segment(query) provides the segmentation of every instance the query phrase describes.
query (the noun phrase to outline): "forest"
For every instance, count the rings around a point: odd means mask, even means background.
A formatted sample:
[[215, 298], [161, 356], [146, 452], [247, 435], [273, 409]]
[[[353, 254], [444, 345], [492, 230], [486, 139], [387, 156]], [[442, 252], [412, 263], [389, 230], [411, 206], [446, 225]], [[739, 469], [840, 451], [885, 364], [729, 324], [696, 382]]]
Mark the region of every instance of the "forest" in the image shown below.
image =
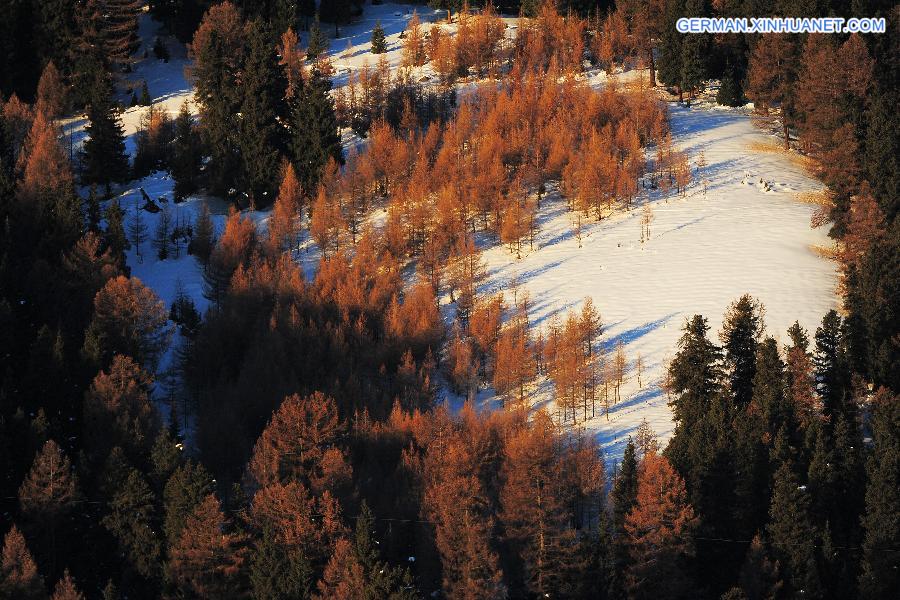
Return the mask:
[[[395, 8], [412, 13], [399, 37], [375, 21], [364, 66], [345, 70], [330, 43], [380, 3], [340, 0], [0, 0], [0, 581], [0, 599], [109, 600], [164, 598], [340, 599], [495, 598], [675, 599], [892, 598], [900, 595], [900, 104], [900, 9], [888, 1], [618, 0], [435, 1]], [[714, 80], [721, 107], [752, 106], [790, 156], [799, 156], [823, 186], [814, 220], [833, 239], [839, 298], [814, 329], [767, 330], [765, 304], [749, 292], [733, 298], [715, 332], [706, 313], [683, 318], [660, 387], [675, 424], [665, 440], [644, 419], [613, 463], [586, 424], [623, 402], [623, 381], [650, 388], [643, 358], [608, 338], [602, 303], [591, 297], [544, 320], [534, 319], [534, 305], [548, 301], [521, 287], [493, 289], [484, 253], [501, 246], [511, 262], [538, 251], [542, 207], [560, 198], [578, 249], [591, 243], [585, 227], [639, 212], [641, 243], [657, 235], [648, 192], [678, 198], [702, 186], [703, 157], [677, 145], [669, 107], [697, 102]], [[834, 16], [886, 17], [887, 34], [679, 34], [673, 23], [682, 16]], [[173, 116], [128, 78], [140, 60], [168, 64], [181, 43], [193, 97]], [[163, 263], [189, 256], [202, 272], [202, 295], [179, 290], [171, 304], [132, 272], [143, 256]], [[159, 172], [172, 180], [172, 204], [122, 205], [120, 193]], [[192, 219], [175, 218], [174, 206], [193, 198], [214, 198], [228, 205], [220, 228], [207, 202]], [[138, 133], [126, 136], [122, 114], [145, 106]], [[150, 43], [140, 37], [140, 22], [151, 19], [166, 33]], [[77, 147], [62, 129], [81, 119], [86, 137]], [[312, 277], [300, 264], [312, 245], [317, 251]], [[497, 395], [496, 411], [478, 404], [486, 389]], [[606, 77], [598, 87], [584, 73], [592, 69]]]

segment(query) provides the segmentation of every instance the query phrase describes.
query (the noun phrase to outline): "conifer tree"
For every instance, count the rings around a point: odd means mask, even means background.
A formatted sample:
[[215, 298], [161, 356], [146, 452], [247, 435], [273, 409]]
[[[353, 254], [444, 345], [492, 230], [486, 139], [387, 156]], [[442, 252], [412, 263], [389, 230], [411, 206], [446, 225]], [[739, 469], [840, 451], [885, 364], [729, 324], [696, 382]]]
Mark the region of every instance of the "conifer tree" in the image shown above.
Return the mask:
[[2, 551], [2, 561], [0, 561], [0, 596], [7, 598], [20, 598], [24, 600], [38, 600], [45, 597], [45, 593], [42, 579], [39, 574], [37, 566], [28, 548], [24, 537], [14, 523], [5, 536]]
[[78, 589], [73, 578], [72, 577], [67, 568], [64, 572], [63, 576], [56, 584], [51, 600], [85, 600], [84, 596]]
[[168, 344], [172, 329], [167, 325], [168, 315], [165, 305], [153, 291], [136, 278], [127, 278], [121, 275], [109, 280], [94, 298], [94, 316], [85, 335], [84, 353], [100, 367], [105, 367], [118, 354], [129, 356], [149, 370], [154, 371], [160, 356]]
[[848, 385], [845, 358], [845, 350], [841, 328], [842, 320], [835, 310], [831, 310], [823, 317], [822, 324], [817, 330], [815, 336], [816, 349], [813, 359], [817, 385], [817, 391], [822, 402], [825, 416], [833, 420], [844, 410]]
[[[683, 34], [681, 45], [681, 72], [680, 89], [686, 90], [692, 93], [702, 86], [708, 75], [707, 63], [710, 50], [711, 42], [709, 34], [700, 33], [698, 34]], [[685, 16], [694, 17], [701, 17], [706, 16], [705, 11], [706, 4], [705, 0], [685, 0], [684, 11]]]
[[240, 595], [242, 571], [245, 567], [248, 552], [246, 536], [239, 532], [230, 532], [216, 495], [208, 494], [187, 517], [176, 544], [171, 548], [170, 572], [173, 581], [180, 593], [202, 597], [227, 597]]
[[242, 166], [242, 187], [251, 207], [263, 208], [274, 203], [279, 160], [279, 151], [282, 146], [282, 128], [277, 119], [286, 112], [281, 106], [285, 95], [286, 83], [273, 48], [270, 44], [262, 22], [255, 20], [249, 23], [246, 30], [247, 47], [241, 89], [243, 94], [238, 144], [240, 149]]
[[172, 155], [169, 160], [171, 174], [175, 181], [173, 192], [176, 202], [183, 199], [197, 191], [202, 155], [201, 150], [198, 144], [191, 114], [186, 101], [181, 107], [174, 125], [174, 141], [172, 149]]
[[152, 243], [157, 252], [157, 258], [160, 260], [165, 260], [169, 258], [171, 253], [173, 227], [171, 213], [168, 206], [164, 206], [160, 212], [157, 221]]
[[84, 413], [88, 446], [102, 458], [113, 446], [122, 447], [131, 458], [138, 460], [149, 450], [159, 425], [157, 416], [149, 398], [152, 378], [145, 372], [129, 356], [115, 355], [108, 370], [98, 373], [85, 396]]
[[639, 469], [637, 494], [634, 509], [626, 516], [625, 527], [629, 560], [626, 585], [630, 597], [641, 598], [659, 597], [676, 598], [689, 596], [691, 587], [688, 572], [688, 562], [694, 553], [693, 535], [697, 525], [697, 517], [688, 501], [684, 483], [666, 459], [660, 455], [650, 454], [644, 458]]
[[88, 110], [89, 125], [85, 128], [89, 137], [84, 143], [84, 172], [82, 182], [104, 184], [109, 195], [110, 184], [127, 180], [129, 170], [128, 158], [125, 153], [124, 131], [111, 97], [110, 86], [101, 78], [94, 87], [92, 98]]
[[164, 502], [165, 512], [164, 529], [168, 548], [173, 547], [179, 539], [188, 517], [193, 511], [213, 490], [213, 483], [212, 479], [203, 466], [188, 460], [174, 471], [165, 485], [164, 492]]
[[339, 37], [339, 30], [338, 26], [349, 22], [351, 14], [351, 0], [321, 0], [319, 7], [319, 13], [322, 19], [326, 22], [333, 23], [335, 27], [335, 37]]
[[324, 169], [331, 159], [341, 164], [343, 160], [341, 143], [334, 108], [334, 101], [328, 93], [331, 84], [329, 80], [314, 73], [311, 80], [303, 88], [293, 107], [291, 148], [296, 174], [307, 197], [312, 197], [315, 193]]
[[49, 525], [58, 523], [61, 518], [73, 508], [72, 502], [77, 499], [77, 480], [73, 472], [71, 463], [57, 443], [49, 439], [36, 456], [29, 472], [19, 489], [19, 504], [24, 515], [32, 521]]
[[228, 1], [211, 7], [204, 16], [189, 47], [189, 56], [193, 61], [190, 73], [196, 87], [195, 96], [199, 106], [204, 141], [211, 158], [207, 167], [210, 187], [214, 194], [224, 197], [234, 187], [240, 166], [237, 138], [239, 129], [237, 115], [240, 110], [242, 86], [238, 85], [237, 79], [244, 61], [245, 44], [244, 25], [237, 9]]
[[310, 597], [312, 570], [308, 559], [301, 550], [285, 548], [278, 540], [273, 527], [265, 527], [250, 558], [250, 578], [252, 597], [256, 600], [288, 600]]
[[216, 243], [215, 235], [215, 231], [208, 205], [204, 202], [202, 203], [194, 225], [194, 234], [192, 238], [188, 249], [190, 253], [197, 257], [201, 264], [206, 264]]
[[[684, 91], [682, 83], [682, 58], [684, 53], [683, 46], [686, 35], [679, 33], [676, 28], [675, 23], [682, 16], [682, 0], [666, 0], [664, 6], [664, 13], [659, 50], [659, 57], [657, 62], [658, 76], [661, 83], [671, 86], [675, 86], [678, 90], [680, 100]], [[692, 59], [695, 53], [691, 53]]]
[[678, 353], [669, 368], [669, 393], [674, 396], [670, 402], [676, 422], [676, 431], [667, 448], [666, 452], [678, 470], [683, 473], [692, 460], [689, 455], [692, 445], [690, 437], [696, 433], [694, 429], [703, 419], [720, 394], [722, 377], [719, 363], [722, 351], [707, 338], [708, 327], [706, 319], [696, 314], [690, 321], [686, 322], [683, 329], [684, 333], [678, 343]]
[[638, 467], [635, 444], [629, 437], [611, 494], [611, 498], [613, 509], [613, 528], [617, 535], [621, 535], [624, 530], [625, 518], [630, 513], [636, 502], [638, 485]]
[[68, 107], [68, 91], [60, 73], [52, 60], [45, 66], [38, 84], [36, 110], [45, 114], [52, 119], [58, 118], [64, 114]]
[[744, 408], [749, 404], [753, 390], [753, 382], [758, 344], [764, 329], [763, 315], [765, 309], [757, 300], [746, 294], [730, 305], [723, 319], [723, 327], [720, 338], [724, 352], [724, 362], [730, 385], [730, 391], [735, 403], [739, 407]]
[[275, 252], [279, 252], [292, 249], [296, 246], [298, 241], [300, 214], [302, 203], [302, 191], [292, 163], [286, 162], [283, 168], [283, 176], [268, 228], [269, 242]]
[[[136, 574], [149, 584], [148, 591], [152, 591], [152, 585], [160, 576], [160, 564], [162, 553], [161, 541], [156, 533], [159, 529], [156, 514], [156, 498], [151, 489], [136, 469], [131, 469], [121, 488], [116, 491], [109, 502], [109, 512], [102, 520], [103, 524], [116, 540], [121, 554], [125, 558], [126, 570], [132, 578]], [[133, 581], [129, 587], [135, 588], [139, 586], [139, 582]]]
[[319, 16], [317, 13], [309, 32], [308, 42], [306, 52], [307, 57], [312, 60], [316, 60], [328, 50], [328, 40], [322, 32], [320, 27]]
[[796, 106], [796, 82], [798, 75], [798, 66], [797, 47], [791, 35], [761, 35], [752, 50], [748, 68], [748, 77], [747, 96], [765, 111], [776, 107], [780, 108], [785, 149], [790, 147], [790, 129], [796, 125], [798, 114]]
[[772, 548], [774, 557], [779, 561], [784, 570], [786, 586], [790, 593], [804, 593], [812, 596], [821, 593], [815, 546], [819, 538], [810, 516], [810, 505], [811, 501], [808, 488], [800, 483], [792, 460], [789, 458], [781, 462], [774, 477], [772, 498], [769, 512], [770, 520], [767, 526], [767, 536]]
[[103, 244], [117, 260], [119, 264], [124, 266], [125, 262], [124, 251], [130, 248], [130, 243], [125, 233], [124, 218], [124, 212], [121, 208], [117, 199], [113, 199], [108, 205], [104, 213], [106, 224], [106, 229], [103, 233]]
[[378, 20], [373, 28], [371, 38], [371, 50], [372, 54], [382, 54], [386, 52], [387, 48], [385, 36], [385, 32], [379, 20]]
[[900, 399], [883, 388], [876, 393], [880, 400], [875, 404], [872, 425], [873, 429], [874, 449], [868, 460], [867, 469], [868, 480], [865, 494], [865, 512], [862, 523], [865, 534], [862, 546], [862, 561], [859, 588], [860, 597], [873, 600], [890, 596], [900, 585], [900, 553], [891, 551], [900, 545], [900, 469]]

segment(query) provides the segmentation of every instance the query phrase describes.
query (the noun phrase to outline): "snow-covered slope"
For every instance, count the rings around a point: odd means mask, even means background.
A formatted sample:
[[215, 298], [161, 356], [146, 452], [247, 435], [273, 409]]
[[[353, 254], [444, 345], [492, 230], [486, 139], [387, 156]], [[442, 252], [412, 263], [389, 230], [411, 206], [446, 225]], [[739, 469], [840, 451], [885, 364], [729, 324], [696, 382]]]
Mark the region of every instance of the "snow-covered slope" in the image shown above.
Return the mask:
[[[742, 111], [672, 107], [673, 141], [695, 160], [702, 149], [708, 165], [696, 178], [709, 180], [706, 194], [696, 182], [684, 197], [652, 195], [653, 218], [650, 241], [640, 244], [640, 207], [596, 223], [584, 222], [580, 249], [563, 203], [551, 193], [542, 206], [536, 248], [518, 260], [500, 245], [486, 248], [485, 258], [490, 270], [486, 291], [505, 289], [515, 280], [531, 294], [531, 323], [545, 327], [551, 314], [579, 308], [585, 297], [592, 296], [604, 319], [603, 340], [610, 348], [621, 339], [631, 362], [640, 354], [646, 369], [641, 390], [632, 371], [622, 389], [622, 401], [611, 409], [608, 422], [602, 413], [583, 425], [603, 443], [608, 462], [619, 459], [625, 441], [645, 417], [664, 441], [672, 434], [671, 414], [659, 386], [668, 360], [673, 356], [684, 319], [696, 313], [708, 316], [714, 336], [728, 303], [748, 292], [765, 304], [768, 332], [784, 340], [786, 329], [795, 319], [812, 331], [826, 311], [837, 306], [835, 266], [811, 249], [830, 244], [824, 230], [809, 229], [813, 206], [797, 201], [795, 193], [817, 190], [821, 187], [781, 152], [760, 150], [778, 142], [758, 129]], [[366, 6], [362, 19], [341, 29], [340, 37], [331, 41], [330, 56], [337, 70], [335, 85], [346, 83], [348, 69], [360, 69], [366, 60], [373, 66], [378, 57], [369, 52], [372, 26], [379, 20], [387, 33], [389, 63], [396, 69], [401, 59], [399, 34], [412, 14], [408, 5]], [[138, 62], [129, 78], [138, 88], [145, 78], [155, 103], [174, 114], [193, 93], [183, 73], [187, 62], [184, 46], [165, 38], [173, 58], [165, 64], [151, 54], [154, 37], [160, 34], [158, 24], [144, 14], [141, 20], [141, 34], [148, 57]], [[208, 305], [202, 294], [202, 272], [197, 260], [186, 254], [159, 262], [148, 240], [141, 260], [133, 248], [127, 256], [133, 274], [152, 287], [168, 305], [173, 301], [179, 282], [202, 310]], [[142, 188], [155, 200], [164, 196], [171, 202], [172, 179], [163, 172], [121, 187], [119, 199], [131, 219]], [[220, 232], [229, 207], [220, 199], [197, 196], [171, 208], [174, 218], [193, 218], [203, 202], [208, 203]], [[308, 277], [314, 273], [318, 252], [307, 236], [296, 256]], [[134, 107], [122, 115], [130, 154], [144, 107]], [[62, 124], [76, 147], [83, 136], [84, 118], [71, 118]], [[551, 399], [552, 387], [545, 381], [538, 384], [534, 402], [543, 405]], [[592, 87], [605, 85], [606, 74], [594, 70], [585, 78]], [[444, 18], [444, 14], [420, 7], [423, 22]], [[490, 389], [478, 396], [485, 406], [494, 406]], [[157, 216], [144, 213], [151, 239]], [[248, 213], [264, 228], [268, 212]], [[617, 77], [620, 84], [636, 79], [636, 71]], [[456, 25], [444, 25], [449, 33]], [[461, 400], [447, 396], [456, 405]]]
[[[673, 141], [695, 159], [702, 149], [708, 166], [696, 178], [709, 180], [706, 194], [698, 182], [689, 188], [686, 196], [651, 197], [653, 216], [650, 240], [641, 245], [641, 208], [583, 227], [581, 248], [572, 232], [571, 217], [560, 200], [543, 203], [540, 215], [542, 227], [534, 250], [518, 261], [504, 246], [496, 246], [484, 253], [489, 269], [488, 289], [501, 289], [516, 281], [531, 294], [531, 323], [544, 327], [552, 313], [578, 309], [586, 296], [591, 296], [603, 317], [603, 340], [611, 350], [618, 340], [624, 342], [627, 359], [633, 363], [640, 353], [646, 370], [642, 390], [632, 369], [622, 390], [622, 401], [611, 409], [608, 422], [601, 414], [584, 424], [588, 430], [596, 431], [610, 461], [618, 458], [628, 437], [645, 417], [664, 442], [671, 434], [674, 426], [660, 385], [667, 362], [674, 354], [684, 321], [695, 313], [708, 317], [713, 337], [720, 328], [722, 315], [731, 301], [748, 292], [764, 303], [767, 333], [786, 342], [785, 330], [796, 320], [813, 332], [825, 312], [837, 306], [835, 265], [814, 252], [812, 247], [829, 245], [825, 229], [810, 229], [813, 206], [798, 201], [795, 193], [822, 188], [780, 152], [759, 150], [774, 139], [758, 130], [747, 115], [727, 110], [671, 108]], [[537, 401], [545, 400], [552, 387], [543, 384], [537, 394]]]

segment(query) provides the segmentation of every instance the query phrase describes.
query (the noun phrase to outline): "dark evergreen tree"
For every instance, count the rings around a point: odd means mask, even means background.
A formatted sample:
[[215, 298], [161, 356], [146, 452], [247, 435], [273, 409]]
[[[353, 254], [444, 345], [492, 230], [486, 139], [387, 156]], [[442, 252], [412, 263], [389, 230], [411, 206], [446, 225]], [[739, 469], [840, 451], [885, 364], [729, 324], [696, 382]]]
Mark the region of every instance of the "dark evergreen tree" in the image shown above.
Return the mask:
[[109, 503], [109, 512], [102, 520], [103, 524], [116, 540], [120, 554], [123, 560], [123, 583], [127, 583], [127, 588], [133, 592], [141, 590], [150, 595], [156, 588], [161, 575], [160, 571], [162, 551], [161, 541], [158, 536], [159, 524], [156, 515], [156, 498], [151, 489], [136, 469], [130, 469], [121, 486], [116, 489]]
[[387, 48], [384, 30], [379, 19], [376, 23], [372, 31], [371, 40], [371, 52], [374, 54], [382, 54], [386, 52]]
[[192, 118], [186, 103], [183, 104], [175, 121], [174, 139], [172, 155], [169, 160], [171, 173], [175, 181], [173, 194], [176, 201], [182, 200], [197, 191], [202, 157], [202, 152], [197, 140]]
[[322, 20], [329, 23], [333, 23], [335, 27], [335, 37], [339, 37], [339, 30], [338, 26], [348, 23], [351, 17], [352, 5], [352, 0], [321, 0], [319, 6], [319, 15]]
[[900, 553], [895, 550], [900, 547], [900, 398], [883, 389], [878, 392], [881, 401], [876, 403], [872, 422], [874, 448], [868, 460], [867, 469], [868, 481], [865, 494], [865, 513], [862, 520], [865, 535], [862, 546], [862, 571], [859, 581], [860, 597], [870, 600], [892, 597], [900, 587]]
[[113, 199], [108, 205], [104, 214], [106, 221], [106, 228], [103, 235], [103, 239], [104, 247], [110, 250], [112, 254], [119, 262], [119, 264], [124, 266], [125, 262], [125, 250], [130, 249], [130, 244], [126, 235], [124, 222], [125, 214], [119, 204], [118, 199]]
[[624, 530], [625, 518], [636, 503], [637, 495], [637, 484], [638, 467], [634, 442], [630, 437], [616, 476], [611, 495], [613, 515], [613, 528], [617, 535], [621, 534]]
[[893, 222], [900, 210], [900, 158], [900, 141], [897, 134], [900, 129], [900, 115], [896, 109], [900, 102], [900, 94], [897, 89], [878, 86], [871, 98], [866, 118], [865, 162], [867, 178], [872, 187], [874, 197], [878, 199], [880, 207], [888, 222]]
[[328, 50], [328, 41], [321, 30], [318, 14], [316, 17], [310, 29], [308, 42], [306, 52], [307, 58], [314, 60]]
[[193, 511], [213, 490], [213, 480], [202, 465], [188, 461], [183, 465], [177, 468], [167, 482], [164, 489], [164, 501], [165, 509], [164, 532], [170, 548], [177, 542], [188, 517]]
[[330, 159], [343, 163], [341, 142], [332, 98], [328, 93], [330, 81], [314, 73], [309, 83], [305, 85], [295, 102], [292, 121], [293, 127], [291, 143], [294, 167], [304, 192], [308, 196], [314, 196], [324, 168]]
[[241, 154], [241, 187], [251, 207], [263, 208], [274, 202], [279, 175], [280, 150], [283, 146], [283, 129], [277, 118], [286, 114], [283, 106], [286, 84], [274, 47], [270, 45], [262, 22], [255, 19], [248, 24], [246, 36], [248, 41], [247, 55], [244, 66], [244, 75], [241, 87], [243, 95], [238, 143]]
[[722, 374], [720, 364], [721, 350], [707, 338], [709, 327], [705, 318], [696, 314], [683, 328], [684, 332], [678, 343], [678, 352], [669, 367], [669, 376], [668, 391], [673, 396], [670, 401], [676, 423], [675, 433], [666, 450], [677, 470], [684, 475], [682, 468], [688, 464], [692, 445], [690, 441], [693, 427], [700, 422], [721, 394]]
[[773, 493], [769, 512], [770, 520], [767, 529], [767, 534], [774, 556], [780, 563], [784, 571], [786, 587], [789, 594], [796, 595], [802, 594], [817, 598], [822, 592], [817, 558], [815, 549], [819, 536], [811, 520], [810, 511], [811, 500], [807, 486], [801, 484], [792, 460], [788, 459], [782, 462], [775, 474], [773, 486]]
[[[692, 93], [701, 88], [708, 77], [708, 63], [712, 42], [709, 34], [703, 33], [682, 34], [681, 51], [681, 89]], [[685, 0], [684, 16], [693, 17], [699, 17], [708, 16], [709, 12], [706, 0]]]
[[744, 295], [730, 306], [723, 319], [723, 329], [720, 336], [724, 352], [724, 362], [729, 382], [730, 391], [736, 405], [740, 408], [744, 408], [749, 404], [752, 395], [758, 344], [764, 329], [762, 305], [749, 295]]
[[149, 92], [148, 86], [146, 80], [144, 80], [141, 87], [140, 106], [151, 106], [153, 102]]
[[662, 34], [659, 43], [659, 55], [656, 63], [658, 70], [658, 78], [660, 82], [668, 86], [673, 86], [677, 88], [680, 100], [683, 94], [682, 77], [682, 67], [683, 45], [686, 36], [676, 30], [676, 20], [683, 16], [683, 0], [666, 0], [663, 18]]
[[96, 83], [92, 100], [88, 110], [89, 123], [86, 128], [88, 138], [84, 143], [84, 172], [81, 180], [86, 183], [105, 184], [108, 195], [111, 182], [122, 182], [127, 180], [129, 172], [128, 158], [125, 152], [124, 130], [119, 120], [117, 109], [112, 101], [110, 87], [105, 78], [101, 78]]
[[196, 33], [190, 48], [190, 56], [193, 60], [191, 74], [196, 86], [195, 96], [199, 103], [203, 137], [210, 159], [206, 169], [209, 187], [214, 194], [223, 197], [231, 197], [240, 173], [240, 158], [237, 138], [239, 129], [238, 116], [242, 100], [242, 88], [237, 79], [241, 72], [244, 58], [245, 40], [243, 23], [235, 7], [229, 3], [214, 5], [208, 12]]
[[301, 548], [287, 548], [279, 542], [275, 533], [269, 526], [262, 533], [251, 557], [250, 572], [249, 576], [250, 580], [252, 597], [257, 600], [299, 600], [311, 597], [313, 569]]
[[825, 415], [832, 420], [844, 410], [849, 385], [842, 331], [842, 319], [835, 310], [831, 310], [823, 318], [822, 324], [817, 330], [815, 336], [816, 349], [813, 359], [818, 393], [822, 401]]
[[743, 106], [746, 102], [746, 98], [744, 97], [743, 88], [740, 78], [736, 75], [733, 67], [729, 66], [721, 78], [716, 100], [718, 104], [726, 106], [734, 107]]

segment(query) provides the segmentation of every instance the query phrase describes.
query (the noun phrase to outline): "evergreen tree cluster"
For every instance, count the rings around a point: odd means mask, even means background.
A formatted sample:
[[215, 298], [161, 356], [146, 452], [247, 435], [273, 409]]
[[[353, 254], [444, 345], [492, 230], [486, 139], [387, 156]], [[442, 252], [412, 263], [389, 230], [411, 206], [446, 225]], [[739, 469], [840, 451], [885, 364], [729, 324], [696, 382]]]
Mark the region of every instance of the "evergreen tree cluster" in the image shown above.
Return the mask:
[[[281, 162], [286, 159], [292, 162], [308, 197], [315, 194], [318, 180], [330, 159], [339, 163], [343, 160], [328, 80], [316, 71], [291, 81], [290, 92], [288, 86], [289, 79], [281, 65], [270, 31], [271, 23], [254, 17], [247, 22], [233, 5], [226, 3], [210, 8], [193, 38], [190, 51], [195, 62], [192, 73], [201, 107], [200, 120], [205, 152], [210, 159], [206, 169], [208, 187], [213, 193], [233, 199], [241, 206], [267, 207], [275, 201]], [[241, 82], [236, 81], [236, 73], [244, 73]]]

